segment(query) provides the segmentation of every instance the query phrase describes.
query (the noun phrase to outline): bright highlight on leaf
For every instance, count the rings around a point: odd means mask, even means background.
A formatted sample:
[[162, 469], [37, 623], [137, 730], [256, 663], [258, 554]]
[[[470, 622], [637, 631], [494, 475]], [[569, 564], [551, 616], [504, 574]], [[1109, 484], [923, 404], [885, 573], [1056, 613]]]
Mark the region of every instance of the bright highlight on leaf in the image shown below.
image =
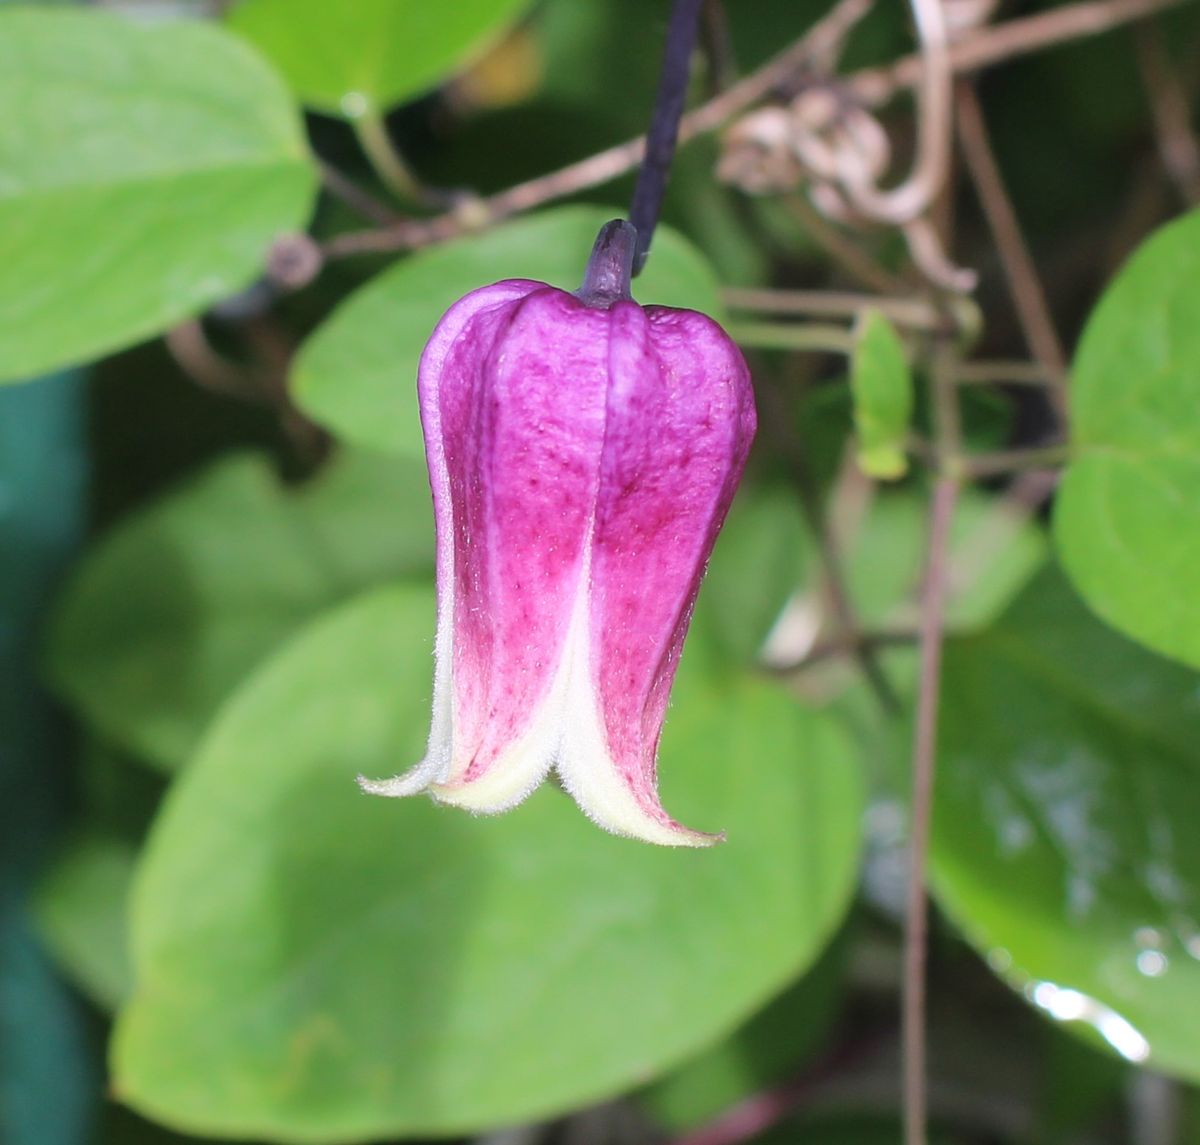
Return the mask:
[[0, 188], [0, 381], [18, 380], [104, 354], [148, 337], [250, 284], [262, 270], [271, 241], [306, 224], [317, 185], [296, 109], [280, 79], [255, 52], [220, 28], [194, 23], [142, 25], [100, 11], [0, 7]]
[[887, 318], [877, 310], [865, 310], [857, 323], [850, 375], [855, 425], [858, 443], [857, 457], [860, 468], [869, 476], [888, 480], [902, 477], [907, 471], [905, 445], [913, 410], [913, 382], [902, 341]]
[[1196, 674], [1136, 647], [1093, 618], [1074, 597], [1064, 579], [1049, 571], [1036, 578], [994, 629], [948, 643], [945, 658], [942, 740], [931, 864], [934, 889], [942, 906], [997, 972], [1050, 1016], [1127, 1060], [1200, 1081], [1200, 842], [1194, 825], [1200, 818], [1200, 714]]

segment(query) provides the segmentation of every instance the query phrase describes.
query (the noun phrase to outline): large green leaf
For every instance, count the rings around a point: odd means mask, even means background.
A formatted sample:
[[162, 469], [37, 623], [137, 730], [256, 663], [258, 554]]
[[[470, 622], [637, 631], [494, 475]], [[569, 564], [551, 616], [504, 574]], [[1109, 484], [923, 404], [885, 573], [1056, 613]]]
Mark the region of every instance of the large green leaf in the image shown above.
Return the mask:
[[[412, 456], [423, 456], [415, 389], [418, 358], [435, 325], [451, 304], [470, 291], [504, 278], [533, 278], [570, 290], [577, 289], [598, 228], [615, 214], [614, 210], [594, 207], [570, 207], [550, 211], [415, 255], [397, 264], [346, 300], [302, 348], [291, 377], [296, 401], [311, 417], [345, 438], [363, 445]], [[716, 282], [703, 257], [674, 232], [659, 228], [645, 274], [635, 284], [640, 302], [693, 308], [715, 314], [720, 310]]]
[[1059, 577], [1046, 573], [1035, 581], [1001, 622], [983, 634], [950, 642], [944, 659], [939, 781], [931, 862], [937, 897], [970, 939], [1031, 1000], [1056, 1018], [1082, 1020], [1126, 1058], [1195, 1079], [1200, 1073], [1200, 834], [1200, 690], [1196, 674], [1145, 652], [1092, 619]]
[[433, 534], [427, 482], [422, 465], [353, 452], [336, 459], [328, 470], [295, 493], [284, 489], [263, 457], [239, 454], [217, 463], [187, 485], [121, 526], [88, 555], [60, 605], [49, 643], [49, 672], [55, 686], [109, 737], [168, 769], [186, 760], [217, 706], [261, 657], [315, 613], [369, 585], [409, 572], [426, 574], [432, 570]]
[[303, 100], [323, 110], [354, 117], [377, 112], [430, 89], [462, 67], [510, 21], [529, 0], [458, 0], [439, 4], [418, 0], [356, 0], [352, 3], [332, 3], [327, 0], [244, 0], [231, 10], [228, 23], [274, 61]]
[[729, 659], [741, 663], [753, 660], [787, 602], [805, 578], [813, 563], [812, 543], [806, 531], [797, 493], [788, 487], [774, 486], [761, 487], [748, 481], [740, 489], [718, 540], [703, 585], [701, 607], [708, 613], [705, 633], [719, 641], [721, 650]]
[[409, 586], [370, 594], [312, 625], [237, 692], [170, 796], [152, 835], [134, 895], [135, 995], [119, 1019], [114, 1049], [115, 1085], [124, 1099], [158, 1119], [194, 1131], [329, 1143], [466, 1130], [551, 1114], [641, 1083], [732, 1028], [813, 961], [843, 913], [854, 882], [862, 796], [860, 773], [836, 722], [803, 709], [770, 683], [710, 671], [708, 658], [685, 654], [662, 749], [666, 805], [691, 825], [728, 830], [728, 843], [703, 852], [656, 848], [603, 834], [552, 786], [499, 819], [474, 818], [419, 798], [400, 802], [363, 797], [352, 777], [393, 772], [420, 756], [427, 731], [433, 594]]
[[1073, 369], [1071, 399], [1072, 461], [1065, 474], [1056, 507], [1056, 538], [1065, 568], [1087, 603], [1106, 621], [1145, 645], [1197, 667], [1200, 661], [1200, 405], [1200, 210], [1156, 232], [1136, 253], [1105, 294], [1087, 326]]
[[832, 942], [820, 960], [797, 982], [753, 1016], [730, 1037], [709, 1048], [638, 1095], [641, 1103], [660, 1125], [676, 1135], [696, 1127], [734, 1108], [738, 1103], [797, 1074], [802, 1063], [828, 1038], [843, 1000], [848, 942], [841, 939]]
[[219, 29], [197, 24], [140, 25], [98, 11], [0, 8], [0, 152], [0, 379], [9, 381], [96, 356], [150, 336], [245, 286], [259, 274], [272, 239], [305, 224], [316, 183], [297, 113], [281, 81], [247, 45]]

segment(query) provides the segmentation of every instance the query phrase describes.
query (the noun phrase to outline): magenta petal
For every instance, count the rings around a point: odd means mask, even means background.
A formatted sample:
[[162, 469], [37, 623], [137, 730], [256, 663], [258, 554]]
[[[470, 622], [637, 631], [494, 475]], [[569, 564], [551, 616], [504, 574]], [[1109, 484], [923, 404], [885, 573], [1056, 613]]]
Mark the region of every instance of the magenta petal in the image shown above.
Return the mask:
[[592, 684], [599, 703], [610, 764], [607, 772], [574, 757], [567, 740], [560, 767], [565, 783], [589, 814], [608, 829], [641, 836], [684, 831], [664, 812], [657, 795], [656, 754], [671, 685], [705, 566], [741, 476], [756, 426], [750, 377], [739, 350], [716, 324], [699, 313], [621, 303], [612, 308], [606, 424], [591, 557], [590, 622]]
[[698, 313], [577, 297], [531, 281], [509, 281], [476, 291], [451, 308], [435, 331], [420, 363], [419, 392], [438, 533], [438, 619], [433, 716], [426, 758], [403, 776], [362, 786], [379, 794], [404, 795], [427, 789], [439, 800], [483, 812], [502, 811], [527, 795], [553, 766], [587, 815], [608, 830], [667, 845], [704, 845], [715, 838], [683, 828], [664, 811], [657, 796], [656, 753], [671, 685], [703, 570], [743, 469], [755, 426], [751, 385], [741, 353], [715, 323]]
[[[441, 383], [442, 434], [450, 479], [455, 535], [453, 683], [455, 759], [447, 784], [464, 785], [455, 802], [495, 804], [497, 782], [514, 802], [542, 778], [553, 761], [560, 729], [558, 713], [543, 711], [563, 662], [568, 629], [580, 588], [595, 501], [598, 459], [603, 440], [607, 370], [604, 314], [586, 308], [566, 293], [545, 287], [507, 310], [508, 327], [482, 365], [487, 384], [468, 394], [449, 380], [460, 372], [449, 358]], [[462, 373], [467, 371], [473, 349], [464, 338]], [[535, 743], [521, 743], [532, 732]]]

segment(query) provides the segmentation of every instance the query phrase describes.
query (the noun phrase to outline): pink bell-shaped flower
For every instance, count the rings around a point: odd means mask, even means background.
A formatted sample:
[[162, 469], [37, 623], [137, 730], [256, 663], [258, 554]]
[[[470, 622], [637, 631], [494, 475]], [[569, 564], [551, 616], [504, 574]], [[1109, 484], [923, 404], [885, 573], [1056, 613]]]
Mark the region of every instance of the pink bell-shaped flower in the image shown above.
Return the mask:
[[504, 281], [472, 292], [450, 308], [433, 333], [420, 361], [418, 390], [437, 525], [438, 617], [432, 725], [425, 759], [396, 779], [360, 782], [368, 792], [399, 797], [428, 790], [437, 800], [482, 813], [502, 812], [525, 798], [553, 770], [586, 814], [608, 831], [663, 845], [705, 845], [719, 838], [686, 829], [665, 813], [657, 793], [657, 747], [678, 660], [704, 569], [744, 467], [757, 422], [749, 373], [739, 349], [714, 321], [697, 312], [636, 304], [628, 294], [634, 234], [628, 223], [614, 221], [601, 230], [582, 289], [575, 295], [531, 280]]

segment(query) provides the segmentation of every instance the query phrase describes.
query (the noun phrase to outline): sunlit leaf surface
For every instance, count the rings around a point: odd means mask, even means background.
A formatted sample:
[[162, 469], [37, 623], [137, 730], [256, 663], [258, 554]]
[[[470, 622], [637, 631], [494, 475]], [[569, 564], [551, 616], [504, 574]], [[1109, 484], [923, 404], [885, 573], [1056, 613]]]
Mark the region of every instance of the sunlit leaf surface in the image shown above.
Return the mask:
[[114, 1057], [117, 1090], [137, 1108], [190, 1131], [328, 1142], [469, 1130], [549, 1114], [626, 1089], [694, 1053], [746, 1017], [817, 957], [845, 909], [854, 880], [862, 790], [858, 768], [836, 723], [801, 708], [771, 683], [711, 674], [706, 657], [685, 655], [663, 743], [664, 803], [691, 823], [728, 832], [728, 843], [700, 853], [657, 848], [603, 834], [551, 785], [499, 819], [474, 818], [419, 798], [397, 802], [362, 795], [353, 775], [393, 773], [421, 755], [427, 729], [434, 595], [427, 589], [397, 588], [366, 596], [312, 625], [237, 692], [172, 794], [153, 832], [135, 892], [133, 935], [136, 990], [119, 1020]]
[[0, 161], [0, 381], [19, 380], [47, 369], [95, 357], [148, 337], [250, 284], [261, 271], [273, 238], [305, 226], [315, 191], [315, 178], [296, 109], [279, 77], [244, 43], [217, 28], [192, 22], [147, 26], [95, 11], [0, 7]]

